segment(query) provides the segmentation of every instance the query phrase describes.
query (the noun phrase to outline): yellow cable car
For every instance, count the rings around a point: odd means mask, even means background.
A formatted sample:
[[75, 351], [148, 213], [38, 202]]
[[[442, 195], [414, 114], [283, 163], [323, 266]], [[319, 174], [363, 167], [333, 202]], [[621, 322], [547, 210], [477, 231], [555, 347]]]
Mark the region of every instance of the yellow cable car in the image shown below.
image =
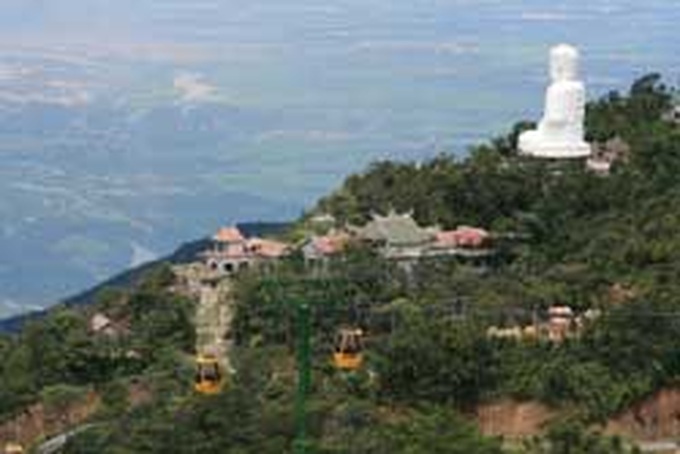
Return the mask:
[[25, 453], [23, 448], [20, 444], [14, 443], [7, 443], [4, 448], [4, 454], [21, 454]]
[[196, 371], [194, 389], [199, 393], [209, 395], [217, 394], [222, 390], [223, 384], [223, 375], [220, 364], [215, 356], [210, 354], [199, 354], [196, 359]]
[[363, 362], [363, 330], [354, 328], [341, 328], [336, 335], [335, 348], [333, 356], [333, 361], [336, 368], [343, 370], [356, 370], [360, 368]]

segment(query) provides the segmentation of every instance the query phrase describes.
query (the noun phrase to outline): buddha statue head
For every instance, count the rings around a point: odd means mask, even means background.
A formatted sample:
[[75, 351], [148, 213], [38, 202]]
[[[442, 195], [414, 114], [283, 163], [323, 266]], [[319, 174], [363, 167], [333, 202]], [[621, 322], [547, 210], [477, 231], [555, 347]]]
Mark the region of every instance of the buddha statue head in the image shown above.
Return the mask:
[[553, 82], [573, 81], [578, 79], [578, 75], [579, 54], [577, 49], [572, 46], [566, 44], [562, 44], [552, 48], [550, 52], [550, 72]]

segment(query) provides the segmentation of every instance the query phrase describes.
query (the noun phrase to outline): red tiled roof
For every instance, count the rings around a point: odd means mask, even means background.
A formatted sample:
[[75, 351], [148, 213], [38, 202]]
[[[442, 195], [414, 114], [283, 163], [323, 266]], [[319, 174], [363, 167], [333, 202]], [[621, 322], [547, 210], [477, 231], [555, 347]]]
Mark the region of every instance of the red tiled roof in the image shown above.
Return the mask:
[[271, 258], [279, 258], [287, 254], [289, 248], [287, 244], [279, 241], [257, 238], [247, 239], [246, 246], [249, 252], [260, 257]]
[[483, 229], [465, 226], [461, 226], [455, 230], [438, 232], [436, 236], [436, 241], [438, 246], [447, 247], [481, 247], [490, 236], [488, 232]]
[[341, 252], [344, 248], [349, 240], [349, 236], [345, 234], [338, 234], [334, 235], [331, 235], [316, 237], [312, 240], [314, 248], [322, 255], [332, 255]]
[[235, 226], [226, 227], [220, 228], [217, 232], [212, 239], [218, 242], [229, 243], [236, 243], [243, 242], [244, 238], [239, 229]]

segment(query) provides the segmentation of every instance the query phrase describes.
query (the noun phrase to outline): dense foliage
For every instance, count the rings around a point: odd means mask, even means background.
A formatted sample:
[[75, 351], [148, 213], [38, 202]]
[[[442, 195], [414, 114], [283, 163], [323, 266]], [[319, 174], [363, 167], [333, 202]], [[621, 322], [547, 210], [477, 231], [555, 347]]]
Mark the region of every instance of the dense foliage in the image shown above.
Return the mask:
[[[418, 285], [405, 295], [414, 306], [429, 307], [453, 299], [468, 301], [478, 315], [437, 328], [447, 320], [423, 321], [391, 332], [379, 351], [387, 357], [382, 375], [388, 394], [407, 400], [453, 401], [463, 406], [474, 404], [485, 396], [506, 395], [543, 400], [555, 405], [577, 405], [589, 420], [603, 419], [662, 386], [673, 382], [679, 373], [677, 355], [672, 348], [679, 327], [676, 321], [679, 309], [677, 277], [680, 272], [680, 246], [676, 232], [680, 231], [680, 181], [676, 177], [680, 159], [680, 127], [665, 118], [672, 106], [673, 92], [661, 83], [659, 75], [651, 74], [636, 81], [626, 96], [614, 92], [588, 105], [587, 126], [589, 138], [602, 144], [609, 139], [620, 138], [631, 147], [619, 156], [607, 178], [596, 174], [579, 164], [535, 162], [516, 155], [514, 141], [526, 124], [518, 124], [509, 135], [473, 149], [465, 161], [443, 155], [423, 163], [378, 162], [364, 173], [350, 177], [338, 191], [321, 201], [316, 210], [334, 215], [341, 222], [363, 222], [374, 212], [412, 211], [420, 224], [453, 227], [460, 224], [477, 225], [527, 240], [510, 248], [508, 259], [483, 277], [459, 267], [428, 266], [419, 274]], [[568, 304], [577, 309], [602, 308], [605, 315], [578, 340], [557, 345], [493, 342], [482, 335], [476, 325], [527, 323], [532, 314], [554, 304]], [[628, 302], [621, 306], [616, 290], [627, 295]]]
[[[191, 301], [171, 294], [166, 290], [168, 275], [164, 267], [148, 276], [143, 285], [129, 292], [115, 292], [104, 294], [99, 304], [85, 311], [67, 307], [58, 307], [44, 318], [29, 323], [17, 337], [0, 338], [0, 351], [4, 360], [0, 364], [0, 417], [6, 417], [27, 404], [38, 401], [42, 390], [58, 385], [66, 385], [86, 388], [103, 385], [116, 379], [140, 374], [163, 361], [163, 354], [173, 355], [175, 351], [192, 351], [194, 331], [191, 319], [194, 305]], [[118, 323], [117, 334], [109, 336], [93, 333], [89, 324], [90, 317], [99, 310], [107, 314]]]

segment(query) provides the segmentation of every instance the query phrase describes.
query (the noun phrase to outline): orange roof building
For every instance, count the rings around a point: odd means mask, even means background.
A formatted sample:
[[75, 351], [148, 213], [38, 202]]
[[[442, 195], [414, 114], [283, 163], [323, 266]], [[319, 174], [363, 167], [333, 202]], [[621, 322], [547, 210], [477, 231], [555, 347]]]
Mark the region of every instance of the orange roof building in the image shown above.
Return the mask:
[[346, 247], [350, 240], [349, 234], [342, 232], [319, 236], [314, 237], [308, 240], [302, 248], [303, 255], [309, 260], [319, 259], [337, 254], [343, 251]]
[[246, 240], [245, 238], [237, 226], [221, 227], [213, 237], [213, 240], [220, 243], [240, 243]]
[[207, 266], [214, 271], [229, 274], [248, 267], [284, 257], [289, 254], [289, 247], [286, 243], [262, 238], [246, 238], [236, 226], [220, 228], [213, 237], [213, 247], [202, 254]]
[[466, 226], [459, 226], [456, 230], [450, 231], [444, 231], [436, 233], [436, 247], [471, 248], [481, 248], [486, 246], [491, 235], [486, 230], [478, 228]]
[[289, 252], [289, 246], [285, 243], [273, 240], [258, 238], [256, 237], [246, 240], [246, 247], [250, 254], [260, 257], [274, 259], [286, 256]]

